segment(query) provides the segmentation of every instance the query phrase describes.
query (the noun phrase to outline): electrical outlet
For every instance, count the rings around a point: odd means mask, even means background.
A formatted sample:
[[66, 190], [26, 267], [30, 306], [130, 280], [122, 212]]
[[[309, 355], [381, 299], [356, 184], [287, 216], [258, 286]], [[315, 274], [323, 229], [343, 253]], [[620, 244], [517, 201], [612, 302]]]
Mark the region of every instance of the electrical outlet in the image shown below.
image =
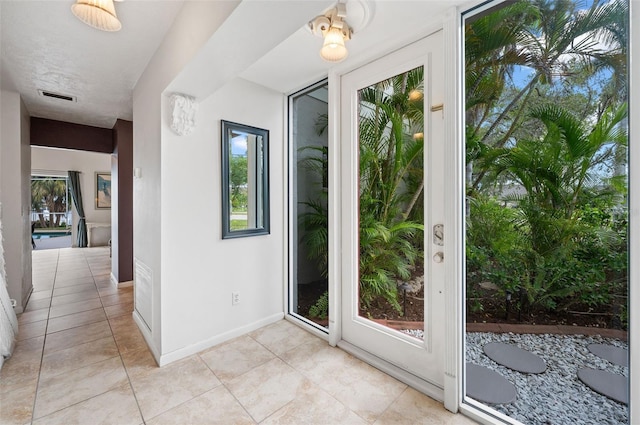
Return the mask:
[[232, 305], [236, 305], [240, 303], [240, 296], [239, 292], [232, 292]]

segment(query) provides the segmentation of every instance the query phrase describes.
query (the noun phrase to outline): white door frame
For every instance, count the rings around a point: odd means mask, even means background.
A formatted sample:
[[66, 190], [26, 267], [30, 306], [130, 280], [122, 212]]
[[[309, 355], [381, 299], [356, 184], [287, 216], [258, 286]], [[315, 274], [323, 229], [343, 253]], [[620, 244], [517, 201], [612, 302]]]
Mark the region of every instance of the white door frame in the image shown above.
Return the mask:
[[[464, 294], [462, 284], [464, 230], [462, 216], [464, 193], [464, 152], [463, 137], [464, 133], [463, 82], [462, 13], [482, 4], [484, 0], [472, 0], [463, 6], [451, 8], [439, 23], [427, 28], [420, 34], [416, 34], [394, 43], [379, 47], [383, 54], [397, 49], [440, 29], [444, 29], [445, 63], [445, 136], [447, 142], [445, 158], [446, 166], [454, 170], [454, 178], [445, 182], [445, 193], [450, 194], [445, 200], [445, 212], [451, 217], [458, 217], [448, 224], [447, 238], [456, 242], [446, 246], [444, 253], [450, 266], [445, 272], [447, 317], [445, 347], [444, 406], [452, 412], [460, 411], [482, 423], [495, 423], [495, 419], [463, 403], [464, 391], [463, 377], [464, 349]], [[339, 220], [341, 207], [339, 190], [329, 192], [329, 298], [330, 304], [329, 343], [335, 347], [341, 339], [341, 304], [340, 233]], [[334, 188], [340, 181], [340, 169], [334, 165], [340, 163], [340, 76], [381, 55], [377, 54], [348, 67], [338, 65], [328, 73], [329, 91], [329, 185]], [[640, 254], [640, 197], [632, 195], [640, 192], [640, 181], [638, 177], [640, 168], [640, 120], [631, 120], [629, 133], [630, 155], [630, 258], [638, 258]], [[640, 22], [640, 3], [630, 0], [629, 55], [640, 59], [640, 31], [634, 22]], [[640, 267], [631, 266], [629, 278], [630, 293], [629, 305], [640, 305]], [[630, 400], [640, 400], [640, 366], [632, 366], [629, 371], [630, 387]], [[630, 111], [640, 111], [640, 84], [635, 84], [630, 77]], [[635, 362], [640, 361], [640, 338], [630, 338], [630, 351]], [[640, 327], [640, 311], [630, 310], [629, 327], [636, 332]], [[640, 422], [640, 403], [631, 402], [630, 407], [630, 423]], [[635, 63], [630, 61], [629, 76], [637, 74]]]
[[[629, 245], [629, 258], [640, 258], [640, 119], [630, 119], [629, 140], [630, 151], [629, 164], [629, 192], [630, 196], [629, 217], [630, 240]], [[640, 423], [640, 337], [629, 337], [629, 345], [632, 361], [629, 372], [630, 386], [630, 423]], [[630, 12], [629, 29], [629, 36], [630, 44], [629, 53], [630, 57], [628, 75], [637, 76], [640, 69], [637, 65], [640, 58], [640, 25], [633, 25], [640, 22], [640, 4], [636, 1], [629, 1]], [[636, 306], [640, 306], [640, 270], [636, 259], [635, 263], [630, 261], [629, 288], [629, 305], [637, 308], [629, 310], [629, 328], [637, 336], [640, 331], [640, 311]], [[637, 116], [637, 111], [640, 111], [640, 84], [634, 83], [634, 78], [629, 78], [630, 111], [633, 113], [628, 116]], [[637, 57], [635, 62], [630, 58]]]
[[[341, 190], [334, 190], [329, 192], [329, 312], [329, 344], [340, 347], [422, 392], [444, 402], [447, 409], [457, 413], [461, 399], [462, 343], [462, 291], [458, 281], [462, 272], [453, 269], [462, 265], [462, 218], [445, 222], [446, 238], [452, 242], [445, 244], [444, 254], [447, 265], [445, 273], [445, 336], [444, 391], [343, 341], [341, 308], [342, 304], [341, 235]], [[370, 57], [348, 67], [336, 67], [328, 74], [329, 90], [328, 134], [329, 154], [329, 187], [339, 188], [341, 180], [340, 161], [342, 154], [340, 141], [341, 122], [340, 118], [341, 76], [378, 58], [408, 45], [438, 31], [443, 31], [444, 43], [444, 55], [445, 91], [443, 108], [446, 144], [445, 167], [461, 175], [445, 183], [445, 217], [456, 218], [464, 196], [464, 161], [457, 165], [458, 155], [463, 155], [461, 133], [457, 127], [463, 123], [458, 116], [460, 91], [458, 87], [462, 82], [457, 76], [461, 66], [458, 62], [461, 50], [459, 45], [460, 15], [457, 8], [453, 8], [431, 26], [424, 28], [421, 32], [381, 48], [383, 54]]]
[[[347, 74], [342, 77], [342, 156], [341, 160], [342, 174], [342, 228], [341, 243], [343, 268], [342, 283], [343, 296], [342, 329], [343, 337], [346, 341], [390, 362], [397, 365], [441, 389], [443, 385], [444, 331], [444, 262], [432, 261], [432, 256], [443, 248], [434, 245], [431, 230], [434, 224], [444, 223], [442, 179], [445, 173], [442, 159], [444, 154], [443, 117], [441, 109], [433, 110], [433, 105], [441, 105], [443, 101], [443, 41], [442, 30], [428, 36]], [[423, 341], [416, 339], [362, 317], [358, 312], [359, 238], [359, 150], [358, 139], [359, 105], [358, 92], [363, 88], [420, 67], [424, 68], [424, 147], [425, 213], [424, 217], [425, 333]], [[433, 396], [442, 400], [440, 391]]]

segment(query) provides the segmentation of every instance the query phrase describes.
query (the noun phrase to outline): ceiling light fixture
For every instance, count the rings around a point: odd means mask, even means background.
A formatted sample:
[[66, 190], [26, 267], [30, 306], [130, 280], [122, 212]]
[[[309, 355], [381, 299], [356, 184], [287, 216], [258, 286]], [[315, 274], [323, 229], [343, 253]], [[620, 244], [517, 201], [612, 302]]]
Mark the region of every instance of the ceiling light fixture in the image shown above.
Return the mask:
[[319, 54], [325, 61], [335, 63], [342, 61], [347, 57], [348, 51], [345, 46], [345, 40], [351, 39], [352, 30], [344, 19], [346, 16], [346, 4], [338, 2], [334, 8], [330, 10], [324, 15], [318, 16], [308, 24], [311, 30], [316, 35], [324, 37], [324, 42]]
[[121, 29], [121, 24], [116, 15], [113, 0], [77, 0], [76, 3], [71, 6], [72, 13], [83, 22], [90, 26], [103, 31], [117, 31]]

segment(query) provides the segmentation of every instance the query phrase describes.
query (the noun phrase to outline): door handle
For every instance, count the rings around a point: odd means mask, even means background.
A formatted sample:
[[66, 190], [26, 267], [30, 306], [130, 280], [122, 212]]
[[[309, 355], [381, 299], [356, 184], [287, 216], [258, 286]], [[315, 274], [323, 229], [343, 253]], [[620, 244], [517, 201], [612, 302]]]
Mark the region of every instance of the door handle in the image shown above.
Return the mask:
[[433, 243], [438, 246], [443, 246], [444, 244], [444, 225], [442, 224], [437, 224], [433, 226]]

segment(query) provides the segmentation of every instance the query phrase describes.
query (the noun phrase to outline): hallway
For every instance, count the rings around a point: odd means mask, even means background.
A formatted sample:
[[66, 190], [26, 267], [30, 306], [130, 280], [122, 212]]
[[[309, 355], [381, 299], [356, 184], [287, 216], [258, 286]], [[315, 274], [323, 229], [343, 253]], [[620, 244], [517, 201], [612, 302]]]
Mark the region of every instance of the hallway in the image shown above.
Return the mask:
[[110, 264], [107, 248], [98, 248], [33, 251], [34, 291], [25, 312], [19, 316], [20, 331], [16, 350], [0, 372], [0, 424], [36, 424], [268, 424], [284, 423], [301, 424], [387, 424], [471, 424], [470, 419], [449, 413], [438, 403], [284, 320], [161, 368], [157, 367], [141, 335], [131, 317], [133, 294], [132, 288], [117, 289], [109, 282]]

